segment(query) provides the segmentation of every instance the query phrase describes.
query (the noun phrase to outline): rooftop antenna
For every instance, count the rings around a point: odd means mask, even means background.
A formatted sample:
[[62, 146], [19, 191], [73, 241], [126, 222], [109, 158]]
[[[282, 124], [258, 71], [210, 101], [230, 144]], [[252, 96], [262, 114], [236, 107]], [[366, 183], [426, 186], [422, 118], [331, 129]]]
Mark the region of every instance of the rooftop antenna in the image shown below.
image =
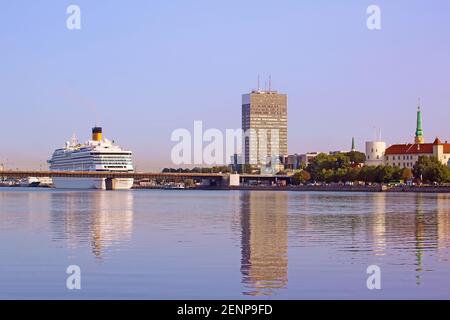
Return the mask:
[[382, 140], [381, 128], [378, 128], [374, 127], [374, 133], [375, 141], [379, 142], [383, 141]]
[[269, 94], [271, 92], [272, 84], [272, 79], [270, 74], [269, 76]]
[[257, 87], [257, 91], [260, 91], [260, 76], [258, 73]]

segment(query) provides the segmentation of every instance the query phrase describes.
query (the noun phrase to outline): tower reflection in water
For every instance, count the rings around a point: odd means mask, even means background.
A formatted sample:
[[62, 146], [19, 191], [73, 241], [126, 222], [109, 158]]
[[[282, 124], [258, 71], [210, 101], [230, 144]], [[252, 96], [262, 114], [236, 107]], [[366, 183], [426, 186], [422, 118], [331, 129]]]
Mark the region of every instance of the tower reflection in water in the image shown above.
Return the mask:
[[129, 192], [83, 191], [81, 192], [56, 192], [51, 194], [51, 219], [53, 226], [53, 240], [58, 241], [66, 241], [68, 246], [74, 248], [89, 243], [93, 254], [98, 258], [102, 258], [108, 248], [113, 247], [121, 242], [130, 240], [133, 227], [133, 194]]
[[372, 199], [373, 203], [372, 227], [373, 241], [372, 239], [373, 251], [375, 256], [384, 256], [386, 252], [386, 197], [387, 197], [386, 193], [377, 193], [379, 194], [374, 194]]
[[245, 287], [244, 295], [259, 296], [272, 295], [278, 289], [286, 287], [288, 280], [288, 209], [287, 211], [288, 194], [281, 192], [243, 192], [240, 197], [241, 209], [240, 215], [241, 233], [241, 267], [242, 281]]

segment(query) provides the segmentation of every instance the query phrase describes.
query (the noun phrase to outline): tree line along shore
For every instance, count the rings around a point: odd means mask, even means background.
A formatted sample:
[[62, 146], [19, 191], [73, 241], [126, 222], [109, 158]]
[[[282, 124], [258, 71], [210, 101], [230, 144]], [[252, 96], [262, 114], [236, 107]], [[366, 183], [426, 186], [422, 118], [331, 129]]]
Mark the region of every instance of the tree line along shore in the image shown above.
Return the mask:
[[[320, 186], [330, 184], [362, 185], [383, 184], [399, 186], [404, 184], [410, 186], [432, 185], [430, 186], [444, 185], [450, 182], [450, 167], [443, 164], [435, 157], [421, 156], [413, 168], [384, 165], [374, 166], [367, 166], [363, 165], [365, 161], [365, 154], [356, 151], [345, 153], [339, 153], [331, 155], [323, 153], [315, 157], [308, 165], [304, 165], [300, 168], [296, 170], [292, 170], [288, 169], [278, 172], [278, 175], [286, 175], [291, 176], [290, 183], [291, 186]], [[235, 172], [231, 166], [218, 166], [207, 168], [179, 169], [166, 168], [162, 172], [205, 173], [231, 173]], [[259, 174], [260, 172], [257, 167], [249, 165], [242, 165], [238, 173], [244, 173]]]

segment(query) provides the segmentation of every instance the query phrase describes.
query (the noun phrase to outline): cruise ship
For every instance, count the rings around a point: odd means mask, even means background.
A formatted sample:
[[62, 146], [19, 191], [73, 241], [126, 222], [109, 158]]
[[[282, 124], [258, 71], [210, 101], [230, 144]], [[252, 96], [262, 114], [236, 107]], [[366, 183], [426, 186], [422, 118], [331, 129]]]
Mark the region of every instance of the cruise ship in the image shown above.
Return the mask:
[[[92, 130], [92, 139], [81, 145], [74, 135], [66, 144], [65, 147], [54, 151], [52, 157], [48, 162], [50, 171], [61, 171], [76, 172], [80, 171], [121, 172], [134, 172], [132, 160], [132, 152], [125, 150], [111, 141], [102, 137], [102, 127], [94, 127]], [[134, 179], [130, 178], [107, 179], [105, 178], [75, 178], [53, 177], [53, 185], [55, 188], [68, 189], [82, 189], [123, 190], [130, 189], [133, 185]]]

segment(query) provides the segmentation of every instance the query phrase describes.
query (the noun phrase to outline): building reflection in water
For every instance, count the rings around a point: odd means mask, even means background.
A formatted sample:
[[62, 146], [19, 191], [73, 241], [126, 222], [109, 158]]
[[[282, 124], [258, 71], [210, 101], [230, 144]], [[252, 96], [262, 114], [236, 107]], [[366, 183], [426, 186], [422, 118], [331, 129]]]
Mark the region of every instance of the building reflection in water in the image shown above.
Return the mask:
[[[420, 285], [422, 281], [421, 276], [424, 271], [429, 271], [430, 266], [426, 267], [424, 257], [432, 257], [433, 253], [437, 252], [439, 248], [439, 231], [441, 222], [439, 218], [439, 214], [441, 202], [439, 201], [440, 195], [435, 195], [431, 196], [423, 194], [417, 194], [416, 197], [415, 228], [415, 239], [416, 261], [416, 277], [417, 285]], [[447, 211], [446, 216], [450, 213]]]
[[272, 295], [276, 289], [280, 289], [286, 287], [288, 280], [288, 203], [288, 194], [283, 192], [243, 192], [240, 197], [241, 209], [240, 217], [241, 233], [241, 267], [242, 281], [246, 289], [242, 294], [254, 296]]
[[374, 254], [377, 256], [384, 256], [386, 251], [386, 193], [378, 193], [373, 195], [373, 207], [372, 224], [373, 242], [372, 240]]
[[415, 223], [414, 222], [415, 230], [415, 238], [416, 260], [416, 281], [419, 286], [421, 282], [421, 274], [423, 270], [423, 266], [424, 242], [426, 234], [425, 233], [426, 231], [424, 223], [425, 223], [425, 218], [423, 204], [423, 197], [417, 194], [416, 198], [416, 202]]
[[448, 259], [450, 248], [450, 195], [446, 194], [439, 194], [436, 199], [437, 203], [437, 217], [438, 225], [437, 229], [438, 239], [438, 251], [439, 259], [447, 261]]
[[55, 192], [51, 194], [51, 222], [53, 226], [53, 240], [58, 241], [66, 241], [69, 247], [77, 247], [86, 243], [90, 244], [93, 254], [98, 258], [102, 258], [106, 250], [110, 247], [120, 242], [130, 240], [133, 226], [133, 196], [131, 192], [112, 192], [98, 191], [92, 192]]

